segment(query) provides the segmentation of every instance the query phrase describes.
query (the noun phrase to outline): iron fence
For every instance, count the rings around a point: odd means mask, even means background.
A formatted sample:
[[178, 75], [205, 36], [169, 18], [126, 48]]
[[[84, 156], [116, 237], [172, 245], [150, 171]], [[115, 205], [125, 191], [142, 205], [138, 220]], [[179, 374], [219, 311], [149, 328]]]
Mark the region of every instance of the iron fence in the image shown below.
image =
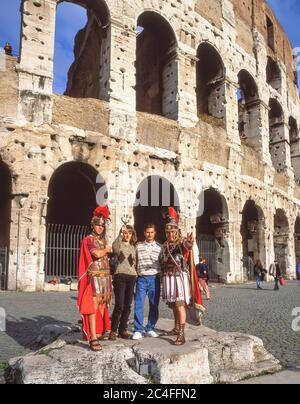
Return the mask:
[[7, 285], [8, 265], [8, 248], [6, 247], [0, 247], [0, 290], [5, 290], [7, 289]]
[[55, 278], [61, 280], [64, 278], [78, 279], [78, 268], [81, 240], [89, 234], [90, 228], [89, 226], [54, 224], [47, 224], [46, 240], [45, 263], [45, 269], [46, 281]]
[[205, 258], [207, 262], [209, 271], [210, 280], [213, 281], [218, 281], [219, 277], [217, 273], [217, 267], [216, 246], [216, 241], [214, 236], [205, 235], [204, 237], [202, 234], [201, 239], [198, 240], [199, 256], [201, 256]]

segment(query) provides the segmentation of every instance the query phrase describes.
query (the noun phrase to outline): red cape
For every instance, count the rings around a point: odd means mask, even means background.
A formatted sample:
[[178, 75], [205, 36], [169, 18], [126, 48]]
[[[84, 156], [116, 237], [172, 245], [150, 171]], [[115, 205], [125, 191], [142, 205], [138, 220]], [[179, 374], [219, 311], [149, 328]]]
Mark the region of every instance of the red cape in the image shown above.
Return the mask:
[[189, 265], [191, 274], [192, 292], [192, 296], [194, 308], [204, 313], [206, 310], [205, 306], [203, 305], [203, 301], [201, 291], [200, 289], [198, 276], [195, 264], [193, 255], [193, 251], [189, 250], [186, 250], [185, 254], [185, 258]]
[[87, 274], [87, 270], [89, 266], [93, 260], [87, 245], [88, 236], [82, 241], [80, 253], [78, 273], [79, 277], [78, 294], [78, 307], [80, 312], [82, 316], [83, 324], [83, 331], [84, 339], [89, 341], [91, 337], [90, 336], [90, 330], [89, 326], [88, 315], [96, 314], [96, 329], [97, 335], [102, 335], [105, 331], [110, 331], [111, 327], [108, 308], [105, 304], [104, 315], [102, 316], [99, 310], [95, 313], [93, 298], [93, 290], [92, 285], [89, 278]]

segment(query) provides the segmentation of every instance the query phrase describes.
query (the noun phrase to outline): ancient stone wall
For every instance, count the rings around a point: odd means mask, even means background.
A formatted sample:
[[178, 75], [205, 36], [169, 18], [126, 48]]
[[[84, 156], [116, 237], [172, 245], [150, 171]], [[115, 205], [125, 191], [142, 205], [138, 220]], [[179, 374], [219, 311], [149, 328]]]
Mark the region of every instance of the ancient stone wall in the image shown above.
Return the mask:
[[[285, 259], [286, 276], [294, 277], [296, 256], [294, 235], [296, 220], [300, 213], [299, 167], [300, 155], [299, 133], [293, 135], [292, 160], [290, 142], [290, 116], [300, 125], [300, 107], [298, 91], [294, 83], [294, 71], [291, 45], [275, 17], [262, 0], [240, 2], [227, 0], [212, 1], [178, 0], [95, 1], [92, 9], [90, 2], [79, 2], [90, 7], [90, 17], [100, 15], [101, 38], [105, 38], [105, 46], [94, 50], [101, 62], [101, 67], [92, 64], [87, 74], [88, 61], [93, 55], [91, 47], [98, 35], [95, 25], [92, 34], [79, 38], [75, 52], [75, 64], [69, 75], [76, 98], [52, 94], [55, 18], [57, 5], [55, 0], [27, 0], [23, 2], [21, 54], [18, 64], [12, 61], [5, 73], [0, 72], [0, 116], [0, 156], [11, 172], [12, 194], [8, 289], [43, 290], [44, 279], [47, 212], [50, 185], [59, 167], [62, 171], [66, 165], [78, 163], [87, 165], [100, 173], [106, 186], [113, 222], [109, 232], [111, 241], [118, 233], [122, 217], [129, 215], [134, 216], [133, 205], [139, 185], [150, 176], [161, 176], [173, 185], [180, 201], [181, 223], [184, 232], [197, 228], [197, 214], [202, 194], [210, 201], [203, 214], [204, 220], [199, 222], [198, 247], [208, 240], [214, 250], [216, 279], [227, 282], [239, 282], [252, 277], [245, 257], [260, 258], [267, 268], [278, 254]], [[169, 48], [169, 64], [162, 64], [160, 84], [152, 81], [147, 89], [147, 101], [137, 113], [137, 73], [137, 25], [140, 17], [151, 11], [156, 15], [151, 21], [166, 21], [176, 39]], [[204, 43], [209, 55], [218, 54], [224, 68], [198, 86], [199, 63], [211, 60], [198, 47]], [[268, 56], [280, 69], [280, 89], [273, 88], [267, 81]], [[255, 82], [257, 93], [253, 99], [242, 86], [239, 74], [243, 69]], [[269, 100], [275, 100], [283, 108], [282, 121], [271, 121]], [[244, 208], [248, 200], [254, 201], [258, 214], [245, 224]], [[241, 125], [237, 93], [245, 94], [239, 98], [252, 118]], [[277, 210], [282, 210], [288, 224], [288, 234], [276, 225]], [[274, 24], [274, 50], [268, 45], [267, 16]], [[149, 110], [149, 97], [159, 97], [164, 108]], [[3, 102], [2, 88], [6, 85], [14, 90], [7, 93], [7, 102]], [[200, 97], [207, 107], [200, 114], [198, 109]], [[280, 234], [274, 237], [275, 224]], [[204, 228], [207, 240], [202, 240]], [[195, 247], [196, 258], [200, 251]]]

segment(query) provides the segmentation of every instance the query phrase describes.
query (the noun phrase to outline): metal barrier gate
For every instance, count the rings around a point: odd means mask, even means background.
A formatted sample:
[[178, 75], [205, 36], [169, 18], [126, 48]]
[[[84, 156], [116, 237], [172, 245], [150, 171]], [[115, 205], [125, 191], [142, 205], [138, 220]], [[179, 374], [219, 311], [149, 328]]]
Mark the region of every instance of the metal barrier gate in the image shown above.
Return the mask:
[[47, 224], [46, 242], [45, 263], [45, 269], [46, 281], [50, 279], [57, 278], [59, 279], [64, 278], [78, 279], [78, 268], [81, 240], [89, 234], [90, 230], [89, 226], [55, 224]]
[[8, 268], [8, 248], [6, 247], [0, 247], [0, 290], [7, 290], [7, 286]]
[[210, 280], [213, 281], [219, 281], [219, 277], [217, 274], [217, 267], [216, 246], [216, 241], [214, 236], [205, 235], [201, 235], [201, 239], [198, 239], [198, 243], [197, 241], [199, 252], [199, 256], [201, 256], [205, 258], [208, 264]]

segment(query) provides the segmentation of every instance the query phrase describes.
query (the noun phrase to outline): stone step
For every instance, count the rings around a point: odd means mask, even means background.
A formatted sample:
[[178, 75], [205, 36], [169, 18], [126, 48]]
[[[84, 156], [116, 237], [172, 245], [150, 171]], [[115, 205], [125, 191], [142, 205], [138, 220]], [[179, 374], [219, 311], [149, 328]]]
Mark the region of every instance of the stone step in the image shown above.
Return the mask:
[[[96, 353], [90, 351], [86, 342], [79, 341], [82, 335], [71, 330], [66, 332], [66, 327], [61, 327], [61, 336], [59, 330], [59, 325], [55, 326], [55, 333], [51, 334], [53, 326], [44, 328], [43, 332], [55, 336], [56, 340], [36, 352], [23, 357], [10, 360], [10, 368], [7, 374], [7, 382], [11, 383], [38, 384], [76, 383], [123, 384], [147, 384], [152, 382], [159, 384], [198, 384], [233, 383], [247, 378], [269, 373], [274, 373], [281, 370], [281, 364], [264, 349], [263, 342], [258, 338], [238, 333], [217, 332], [202, 326], [186, 325], [186, 344], [181, 347], [174, 346], [174, 338], [162, 336], [163, 330], [171, 330], [174, 322], [170, 320], [159, 320], [157, 331], [162, 335], [158, 338], [144, 338], [138, 341], [129, 340], [125, 341], [120, 339], [113, 343], [109, 341], [103, 341], [103, 351]], [[38, 341], [51, 341], [44, 335], [40, 335]]]

